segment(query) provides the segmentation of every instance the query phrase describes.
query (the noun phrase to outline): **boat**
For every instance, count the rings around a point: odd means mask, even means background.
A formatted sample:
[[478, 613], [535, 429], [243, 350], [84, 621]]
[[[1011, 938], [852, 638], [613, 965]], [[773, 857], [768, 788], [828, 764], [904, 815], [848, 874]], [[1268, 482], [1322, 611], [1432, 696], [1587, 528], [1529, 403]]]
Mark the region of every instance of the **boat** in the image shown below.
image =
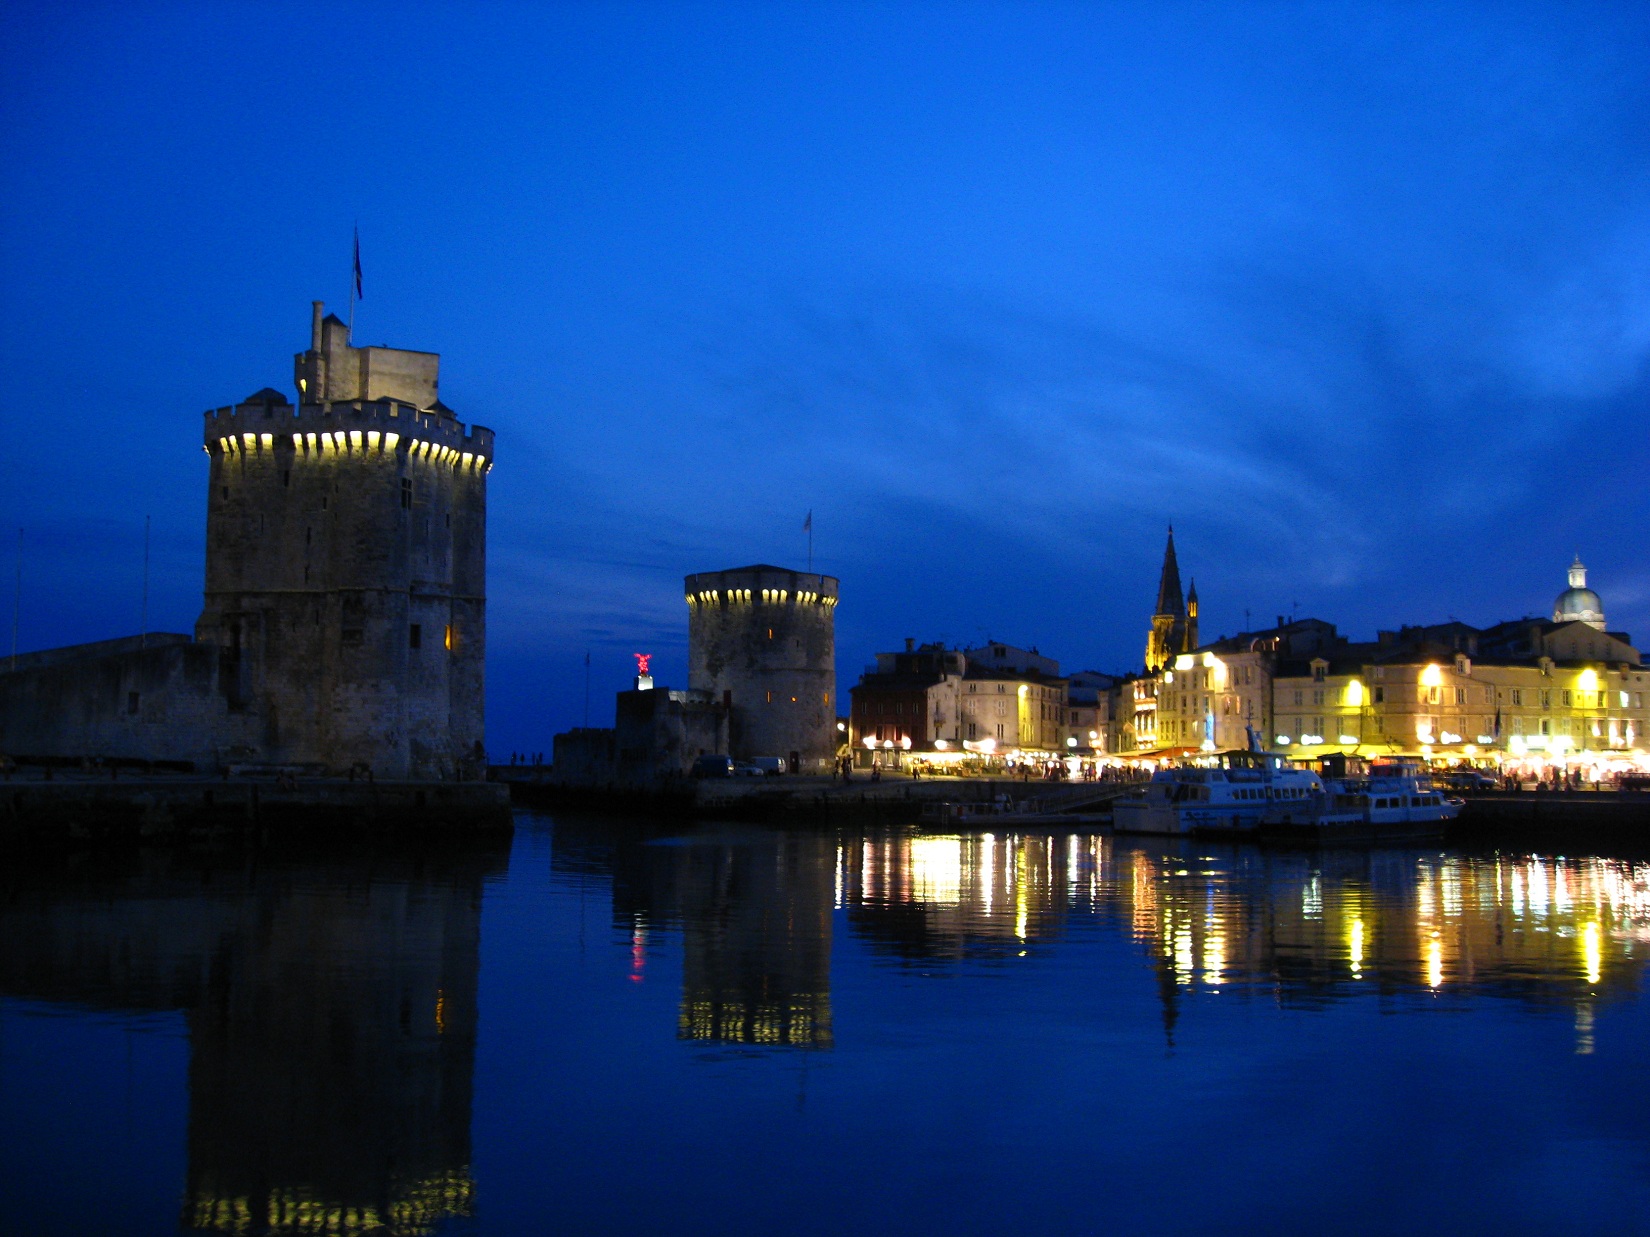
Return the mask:
[[1141, 792], [1113, 801], [1113, 828], [1115, 832], [1173, 835], [1233, 836], [1256, 833], [1265, 814], [1280, 805], [1305, 804], [1322, 793], [1322, 781], [1314, 771], [1294, 767], [1282, 754], [1249, 750], [1204, 753], [1176, 766], [1159, 769]]
[[1459, 814], [1465, 801], [1445, 795], [1433, 785], [1426, 763], [1414, 758], [1381, 758], [1362, 766], [1351, 761], [1338, 776], [1323, 776], [1321, 792], [1310, 801], [1281, 803], [1264, 815], [1260, 828], [1262, 838], [1319, 842], [1372, 842], [1425, 839], [1441, 836], [1447, 822]]

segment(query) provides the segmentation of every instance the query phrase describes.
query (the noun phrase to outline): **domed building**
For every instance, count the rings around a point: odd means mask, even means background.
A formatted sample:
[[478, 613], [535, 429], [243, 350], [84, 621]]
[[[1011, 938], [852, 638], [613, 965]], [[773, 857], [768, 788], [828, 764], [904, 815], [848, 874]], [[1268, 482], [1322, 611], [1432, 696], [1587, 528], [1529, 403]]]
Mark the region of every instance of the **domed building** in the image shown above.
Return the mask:
[[1569, 569], [1569, 587], [1556, 598], [1553, 613], [1553, 623], [1581, 622], [1601, 631], [1605, 630], [1606, 623], [1598, 593], [1586, 587], [1586, 569], [1578, 555]]

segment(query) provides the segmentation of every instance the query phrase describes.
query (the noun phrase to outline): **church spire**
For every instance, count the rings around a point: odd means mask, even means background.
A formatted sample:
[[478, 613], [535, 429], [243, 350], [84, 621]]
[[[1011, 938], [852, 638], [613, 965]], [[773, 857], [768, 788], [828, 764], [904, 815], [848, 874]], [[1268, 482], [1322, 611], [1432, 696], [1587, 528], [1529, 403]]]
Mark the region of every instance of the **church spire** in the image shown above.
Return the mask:
[[1185, 608], [1180, 581], [1172, 526], [1170, 524], [1165, 552], [1155, 615], [1169, 614], [1179, 616], [1185, 615]]
[[1147, 641], [1145, 661], [1147, 670], [1154, 671], [1172, 663], [1174, 656], [1187, 649], [1187, 609], [1181, 586], [1171, 524], [1168, 534], [1156, 608]]

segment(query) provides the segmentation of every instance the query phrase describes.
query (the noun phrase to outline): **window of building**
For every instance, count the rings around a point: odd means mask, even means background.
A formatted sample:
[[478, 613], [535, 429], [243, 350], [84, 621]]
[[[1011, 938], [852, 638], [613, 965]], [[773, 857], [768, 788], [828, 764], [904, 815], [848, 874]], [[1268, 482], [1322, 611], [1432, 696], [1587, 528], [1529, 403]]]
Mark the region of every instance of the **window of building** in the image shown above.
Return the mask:
[[996, 725], [996, 737], [1000, 739], [1005, 737], [1004, 732], [1004, 725], [1000, 723]]
[[126, 713], [134, 715], [139, 712], [140, 700], [140, 694], [137, 692], [128, 692]]
[[1521, 706], [1523, 702], [1523, 693], [1522, 689], [1512, 689], [1510, 693], [1511, 701], [1514, 706]]
[[972, 722], [967, 724], [968, 739], [973, 740], [977, 738], [977, 725]]
[[1455, 691], [1455, 703], [1458, 705], [1464, 705], [1466, 702], [1466, 689], [1463, 687], [1458, 687], [1454, 689]]
[[409, 626], [409, 648], [414, 649], [420, 649], [422, 646], [421, 625], [416, 623]]
[[772, 703], [772, 694], [771, 689], [765, 693], [765, 703]]
[[1293, 703], [1297, 706], [1303, 705], [1303, 691], [1299, 689], [1294, 691], [1294, 696]]
[[1313, 680], [1316, 682], [1321, 682], [1325, 680], [1326, 667], [1321, 666], [1313, 666]]
[[1562, 706], [1572, 706], [1572, 691], [1569, 689], [1562, 689]]
[[1373, 688], [1373, 701], [1377, 704], [1381, 704], [1385, 702], [1384, 693], [1384, 686], [1377, 686]]
[[1313, 691], [1313, 705], [1322, 705], [1325, 701], [1325, 693], [1323, 689], [1317, 689]]
[[453, 626], [450, 624], [444, 626], [444, 648], [450, 651], [456, 648], [456, 640]]
[[[1550, 708], [1551, 700], [1551, 693], [1550, 689], [1541, 689], [1540, 694], [1540, 705], [1543, 709]], [[1544, 729], [1543, 733], [1547, 733]]]

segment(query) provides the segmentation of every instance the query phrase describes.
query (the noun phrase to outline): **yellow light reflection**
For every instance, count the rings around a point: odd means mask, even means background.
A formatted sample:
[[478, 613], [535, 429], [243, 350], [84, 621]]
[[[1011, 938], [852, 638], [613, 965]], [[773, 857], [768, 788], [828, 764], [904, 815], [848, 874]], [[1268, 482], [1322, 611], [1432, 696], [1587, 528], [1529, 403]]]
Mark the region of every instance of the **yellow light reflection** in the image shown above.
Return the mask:
[[957, 837], [915, 838], [910, 845], [912, 892], [915, 900], [933, 903], [955, 905], [961, 901], [962, 855], [962, 840]]
[[1015, 933], [1022, 942], [1027, 939], [1028, 921], [1028, 903], [1025, 870], [1025, 865], [1021, 863], [1016, 865], [1015, 879], [1016, 912]]
[[1443, 980], [1443, 954], [1441, 941], [1435, 934], [1428, 944], [1427, 960], [1428, 964], [1428, 986], [1435, 990], [1442, 986]]
[[1362, 966], [1365, 949], [1365, 927], [1362, 919], [1355, 919], [1351, 925], [1349, 935], [1349, 954], [1351, 970], [1355, 977], [1361, 976]]
[[1582, 934], [1582, 948], [1584, 965], [1587, 979], [1590, 984], [1597, 984], [1600, 980], [1602, 955], [1600, 926], [1596, 923], [1589, 923], [1584, 928]]
[[1204, 964], [1203, 979], [1206, 984], [1217, 987], [1222, 983], [1225, 957], [1225, 943], [1223, 935], [1219, 933], [1211, 933], [1204, 941]]

